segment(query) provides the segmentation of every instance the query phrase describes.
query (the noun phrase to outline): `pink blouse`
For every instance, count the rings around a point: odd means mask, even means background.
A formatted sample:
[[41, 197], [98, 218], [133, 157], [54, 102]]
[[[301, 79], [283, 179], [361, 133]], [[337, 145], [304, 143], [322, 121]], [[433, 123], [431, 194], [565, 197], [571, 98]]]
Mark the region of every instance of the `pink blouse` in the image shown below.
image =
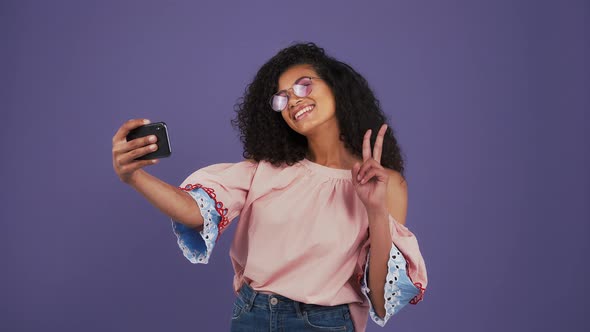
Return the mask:
[[275, 167], [269, 163], [246, 161], [211, 165], [194, 172], [181, 185], [198, 203], [205, 222], [203, 230], [198, 232], [173, 221], [173, 228], [185, 257], [193, 263], [207, 263], [217, 240], [232, 221], [239, 216], [230, 252], [231, 260], [235, 274], [233, 287], [237, 294], [244, 281], [257, 291], [275, 293], [301, 302], [328, 306], [348, 304], [356, 331], [365, 331], [369, 314], [376, 323], [383, 326], [389, 318], [409, 302], [415, 304], [420, 301], [427, 285], [427, 272], [415, 235], [389, 215], [389, 223], [393, 245], [388, 266], [388, 274], [385, 286], [386, 316], [382, 319], [375, 314], [369, 299], [366, 275], [369, 255], [368, 219], [365, 208], [355, 192], [350, 171], [325, 167], [305, 159], [292, 166]]

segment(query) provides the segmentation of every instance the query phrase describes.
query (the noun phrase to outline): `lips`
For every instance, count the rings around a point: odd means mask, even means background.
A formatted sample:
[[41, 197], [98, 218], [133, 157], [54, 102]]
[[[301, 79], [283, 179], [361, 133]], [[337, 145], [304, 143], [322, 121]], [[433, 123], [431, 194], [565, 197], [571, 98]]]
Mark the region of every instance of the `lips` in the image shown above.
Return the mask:
[[302, 105], [296, 108], [292, 111], [291, 110], [291, 115], [292, 119], [296, 121], [301, 118], [301, 117], [307, 113], [311, 112], [315, 107], [315, 105], [314, 104], [310, 104], [308, 105]]

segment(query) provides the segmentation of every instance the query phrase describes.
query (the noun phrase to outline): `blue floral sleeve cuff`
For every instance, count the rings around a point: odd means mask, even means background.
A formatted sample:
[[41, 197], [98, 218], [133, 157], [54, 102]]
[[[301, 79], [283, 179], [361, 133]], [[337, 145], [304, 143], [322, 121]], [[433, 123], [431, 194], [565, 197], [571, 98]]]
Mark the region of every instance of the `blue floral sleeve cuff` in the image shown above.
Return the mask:
[[187, 191], [197, 204], [199, 208], [204, 221], [203, 230], [198, 231], [183, 224], [172, 220], [172, 225], [173, 231], [177, 238], [177, 242], [184, 255], [191, 263], [196, 264], [198, 263], [207, 264], [219, 234], [219, 230], [218, 226], [222, 218], [216, 208], [216, 202], [214, 198], [209, 196], [207, 192], [200, 187], [195, 189]]
[[388, 271], [384, 288], [385, 309], [386, 313], [384, 317], [380, 318], [376, 313], [368, 295], [370, 291], [368, 287], [368, 280], [370, 252], [368, 253], [364, 271], [364, 276], [361, 282], [361, 290], [370, 303], [370, 309], [369, 313], [372, 320], [381, 327], [385, 326], [389, 318], [406, 306], [409, 302], [421, 292], [413, 283], [409, 277], [406, 268], [406, 260], [396, 246], [392, 243], [388, 265]]

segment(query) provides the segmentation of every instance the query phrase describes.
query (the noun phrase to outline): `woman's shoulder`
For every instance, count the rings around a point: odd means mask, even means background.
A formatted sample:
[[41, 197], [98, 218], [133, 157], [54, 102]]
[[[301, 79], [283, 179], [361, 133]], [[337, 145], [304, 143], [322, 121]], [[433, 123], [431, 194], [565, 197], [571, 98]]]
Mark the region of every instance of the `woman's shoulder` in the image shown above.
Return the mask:
[[200, 169], [199, 171], [220, 174], [227, 174], [229, 173], [238, 175], [241, 174], [245, 175], [247, 174], [258, 177], [273, 177], [279, 175], [283, 177], [290, 177], [300, 175], [302, 175], [302, 171], [300, 163], [296, 163], [292, 165], [283, 164], [279, 165], [276, 165], [270, 162], [263, 160], [257, 161], [253, 159], [244, 159], [237, 162], [226, 162], [211, 164]]
[[307, 172], [304, 166], [299, 162], [290, 165], [283, 163], [277, 165], [265, 160], [256, 161], [247, 159], [241, 162], [251, 165], [255, 165], [256, 169], [254, 173], [255, 185], [265, 187], [277, 189], [278, 188], [290, 187], [298, 181], [308, 176]]
[[242, 177], [246, 176], [250, 177], [255, 174], [258, 166], [257, 162], [250, 160], [243, 160], [236, 162], [222, 162], [210, 164], [198, 169], [195, 173], [198, 174], [210, 174], [210, 175], [223, 177], [225, 178], [234, 176], [237, 177]]
[[271, 174], [276, 174], [280, 173], [285, 175], [289, 173], [294, 174], [298, 174], [301, 170], [301, 165], [298, 161], [292, 165], [289, 165], [285, 163], [277, 164], [272, 163], [268, 161], [264, 160], [257, 161], [252, 159], [246, 159], [241, 162], [251, 165], [255, 165], [258, 169], [260, 171]]
[[390, 184], [392, 184], [395, 186], [403, 186], [407, 185], [405, 177], [399, 172], [395, 170], [385, 167], [384, 168], [387, 173], [389, 177]]

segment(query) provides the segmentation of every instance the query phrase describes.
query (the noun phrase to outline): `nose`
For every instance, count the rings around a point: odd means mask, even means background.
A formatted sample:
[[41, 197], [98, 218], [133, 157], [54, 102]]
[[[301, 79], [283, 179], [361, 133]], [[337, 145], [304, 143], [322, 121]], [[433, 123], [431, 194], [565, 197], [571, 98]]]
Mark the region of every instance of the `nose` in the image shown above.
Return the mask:
[[287, 90], [288, 98], [288, 107], [291, 108], [292, 108], [301, 102], [302, 102], [302, 97], [297, 96], [294, 92], [293, 88], [291, 88]]

